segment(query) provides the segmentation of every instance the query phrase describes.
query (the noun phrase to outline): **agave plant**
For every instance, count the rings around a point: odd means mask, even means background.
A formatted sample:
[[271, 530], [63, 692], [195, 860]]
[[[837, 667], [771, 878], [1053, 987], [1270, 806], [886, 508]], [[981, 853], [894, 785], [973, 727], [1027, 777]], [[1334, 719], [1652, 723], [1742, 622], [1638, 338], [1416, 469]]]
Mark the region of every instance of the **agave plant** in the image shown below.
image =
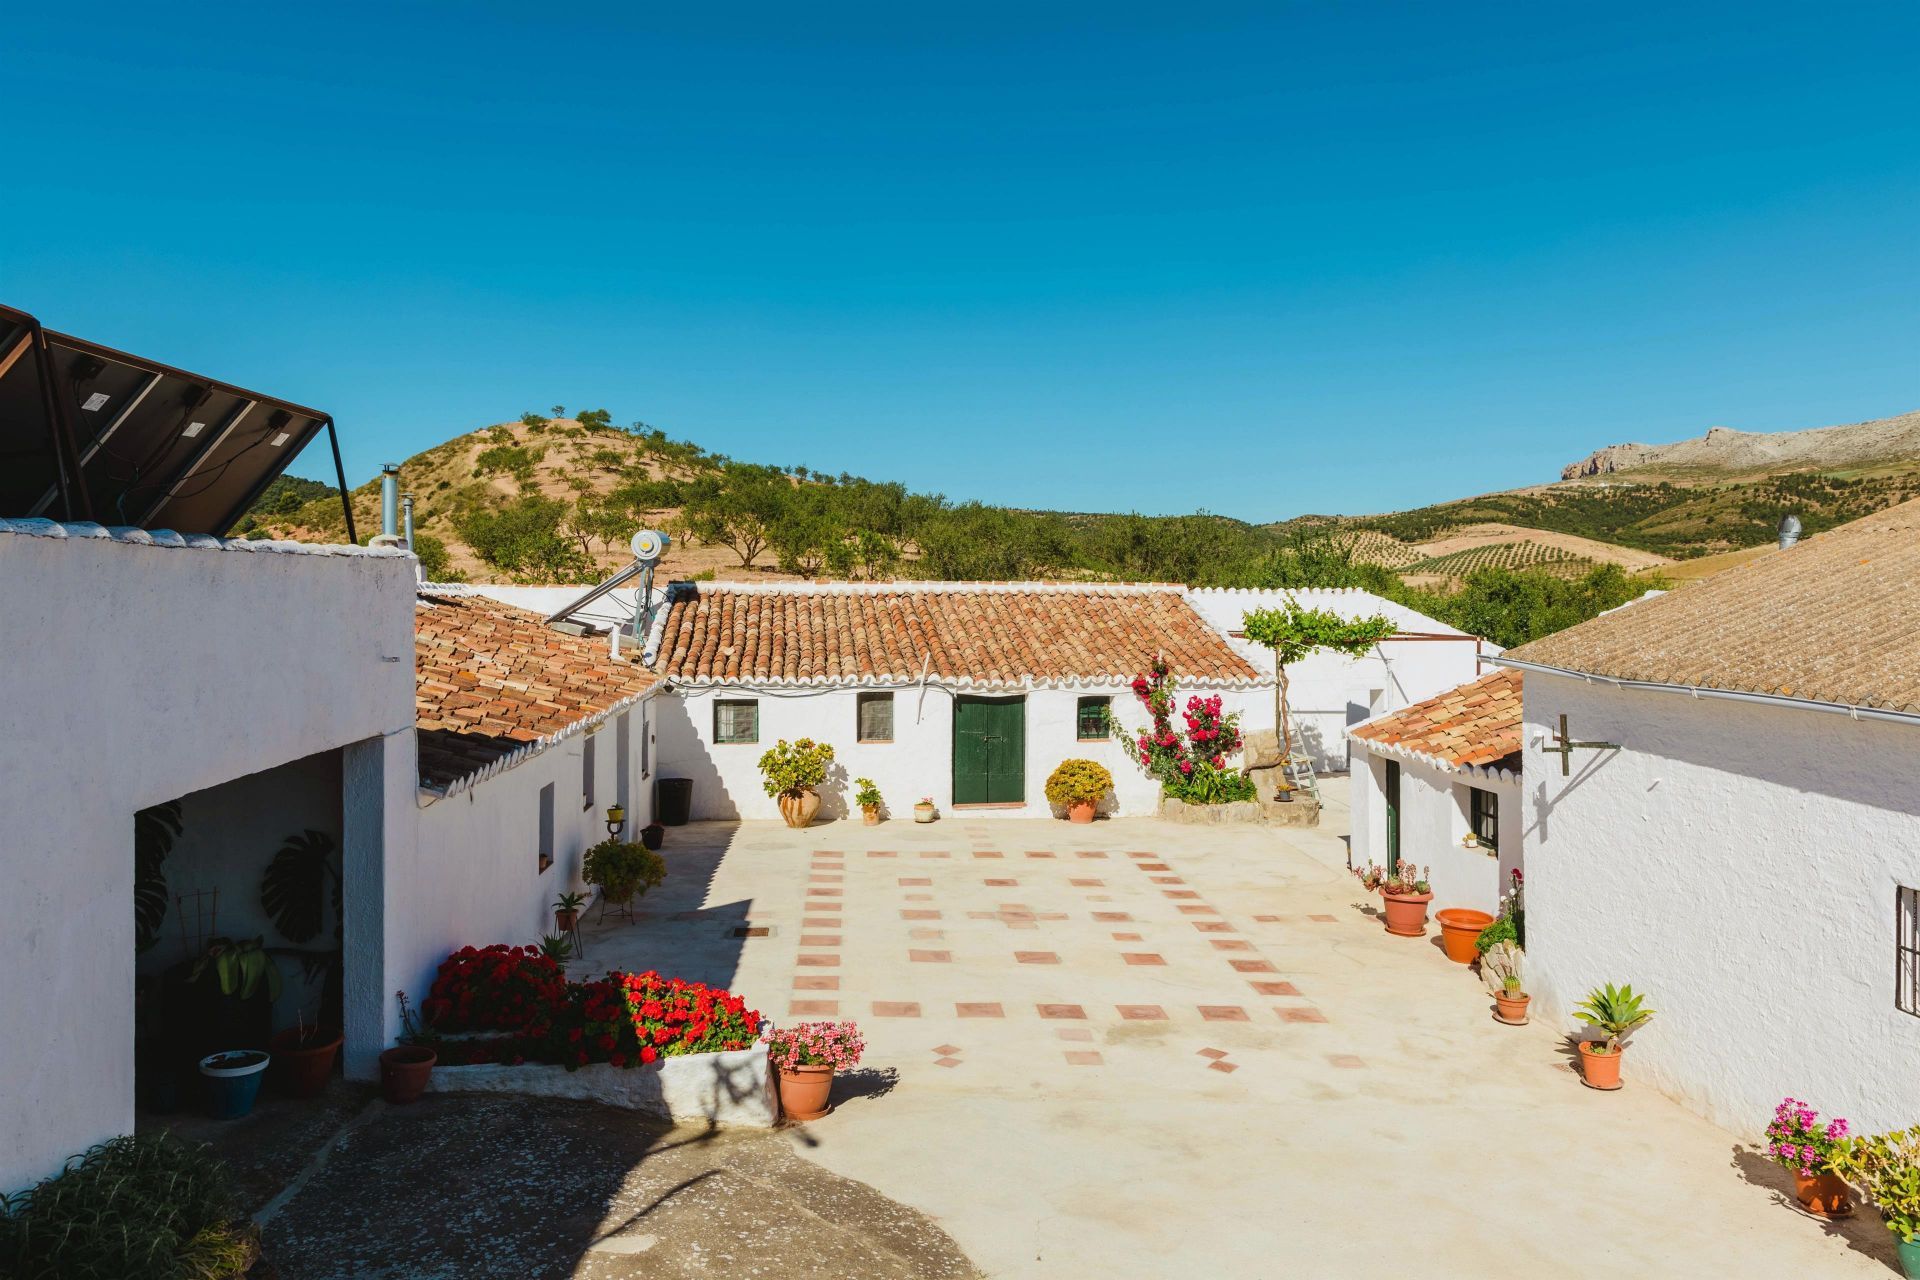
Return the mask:
[[1604, 1052], [1610, 1053], [1619, 1052], [1621, 1037], [1642, 1025], [1654, 1015], [1654, 1011], [1643, 1006], [1644, 995], [1633, 992], [1629, 983], [1616, 988], [1610, 983], [1591, 991], [1586, 1000], [1576, 1006], [1574, 1013], [1580, 1020], [1606, 1033]]
[[562, 935], [547, 934], [542, 937], [540, 947], [543, 954], [563, 970], [574, 957], [573, 945], [571, 939]]

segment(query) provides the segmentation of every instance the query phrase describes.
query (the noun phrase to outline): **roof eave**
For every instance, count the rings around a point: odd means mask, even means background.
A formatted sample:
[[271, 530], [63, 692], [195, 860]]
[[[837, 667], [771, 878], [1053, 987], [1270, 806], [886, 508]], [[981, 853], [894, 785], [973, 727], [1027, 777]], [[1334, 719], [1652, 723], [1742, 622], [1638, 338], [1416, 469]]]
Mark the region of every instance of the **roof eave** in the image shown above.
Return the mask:
[[1907, 711], [1749, 691], [1629, 679], [1559, 667], [1500, 655], [1490, 658], [1493, 663], [1521, 671], [1629, 689], [1744, 702], [1760, 705], [1845, 715], [1855, 720], [1870, 719], [1920, 726], [1920, 712]]

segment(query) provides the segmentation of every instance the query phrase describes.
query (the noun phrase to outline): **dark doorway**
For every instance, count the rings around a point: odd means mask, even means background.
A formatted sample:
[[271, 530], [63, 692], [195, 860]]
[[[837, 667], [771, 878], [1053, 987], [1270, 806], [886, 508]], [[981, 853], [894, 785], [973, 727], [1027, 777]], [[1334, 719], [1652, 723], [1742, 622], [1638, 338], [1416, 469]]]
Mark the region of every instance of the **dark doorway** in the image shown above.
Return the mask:
[[953, 804], [1024, 804], [1024, 696], [1001, 697], [960, 696], [955, 702], [953, 760]]

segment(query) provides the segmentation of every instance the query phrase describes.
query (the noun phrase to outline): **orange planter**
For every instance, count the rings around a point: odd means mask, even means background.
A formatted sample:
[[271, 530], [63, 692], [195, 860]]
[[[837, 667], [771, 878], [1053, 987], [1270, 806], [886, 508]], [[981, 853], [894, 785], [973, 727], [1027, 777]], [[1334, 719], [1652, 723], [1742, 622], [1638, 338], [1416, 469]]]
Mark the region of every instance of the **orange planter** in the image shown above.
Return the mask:
[[1510, 997], [1501, 992], [1494, 995], [1496, 1006], [1496, 1016], [1498, 1020], [1511, 1025], [1525, 1025], [1528, 1021], [1528, 1007], [1530, 1003], [1530, 996], [1526, 994]]
[[1096, 806], [1094, 801], [1070, 803], [1067, 807], [1067, 816], [1071, 822], [1081, 824], [1092, 823], [1094, 819]]
[[1485, 912], [1471, 909], [1452, 908], [1439, 911], [1434, 915], [1441, 927], [1443, 947], [1448, 958], [1456, 963], [1470, 964], [1478, 958], [1476, 943], [1479, 933], [1493, 923], [1493, 917]]
[[1424, 894], [1389, 894], [1381, 890], [1386, 930], [1398, 936], [1418, 937], [1424, 936], [1427, 910], [1433, 896], [1431, 892]]
[[1811, 1214], [1827, 1218], [1843, 1218], [1852, 1215], [1854, 1207], [1849, 1186], [1838, 1176], [1829, 1172], [1817, 1173], [1809, 1177], [1794, 1172], [1796, 1198]]
[[779, 1094], [782, 1110], [788, 1119], [806, 1121], [821, 1118], [829, 1109], [829, 1097], [835, 1070], [831, 1065], [798, 1065], [790, 1067], [776, 1067]]
[[1579, 1050], [1584, 1083], [1595, 1089], [1612, 1091], [1622, 1087], [1621, 1071], [1624, 1048], [1611, 1053], [1597, 1053], [1592, 1042], [1579, 1042]]

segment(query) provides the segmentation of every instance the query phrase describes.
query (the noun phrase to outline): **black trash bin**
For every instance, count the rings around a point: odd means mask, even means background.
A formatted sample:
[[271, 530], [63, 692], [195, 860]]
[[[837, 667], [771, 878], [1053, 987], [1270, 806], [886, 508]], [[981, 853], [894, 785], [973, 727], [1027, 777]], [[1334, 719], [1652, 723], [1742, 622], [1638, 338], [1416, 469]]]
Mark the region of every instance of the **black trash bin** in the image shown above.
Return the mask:
[[692, 780], [687, 778], [662, 778], [655, 780], [655, 815], [658, 822], [666, 826], [680, 826], [689, 823], [691, 808]]

